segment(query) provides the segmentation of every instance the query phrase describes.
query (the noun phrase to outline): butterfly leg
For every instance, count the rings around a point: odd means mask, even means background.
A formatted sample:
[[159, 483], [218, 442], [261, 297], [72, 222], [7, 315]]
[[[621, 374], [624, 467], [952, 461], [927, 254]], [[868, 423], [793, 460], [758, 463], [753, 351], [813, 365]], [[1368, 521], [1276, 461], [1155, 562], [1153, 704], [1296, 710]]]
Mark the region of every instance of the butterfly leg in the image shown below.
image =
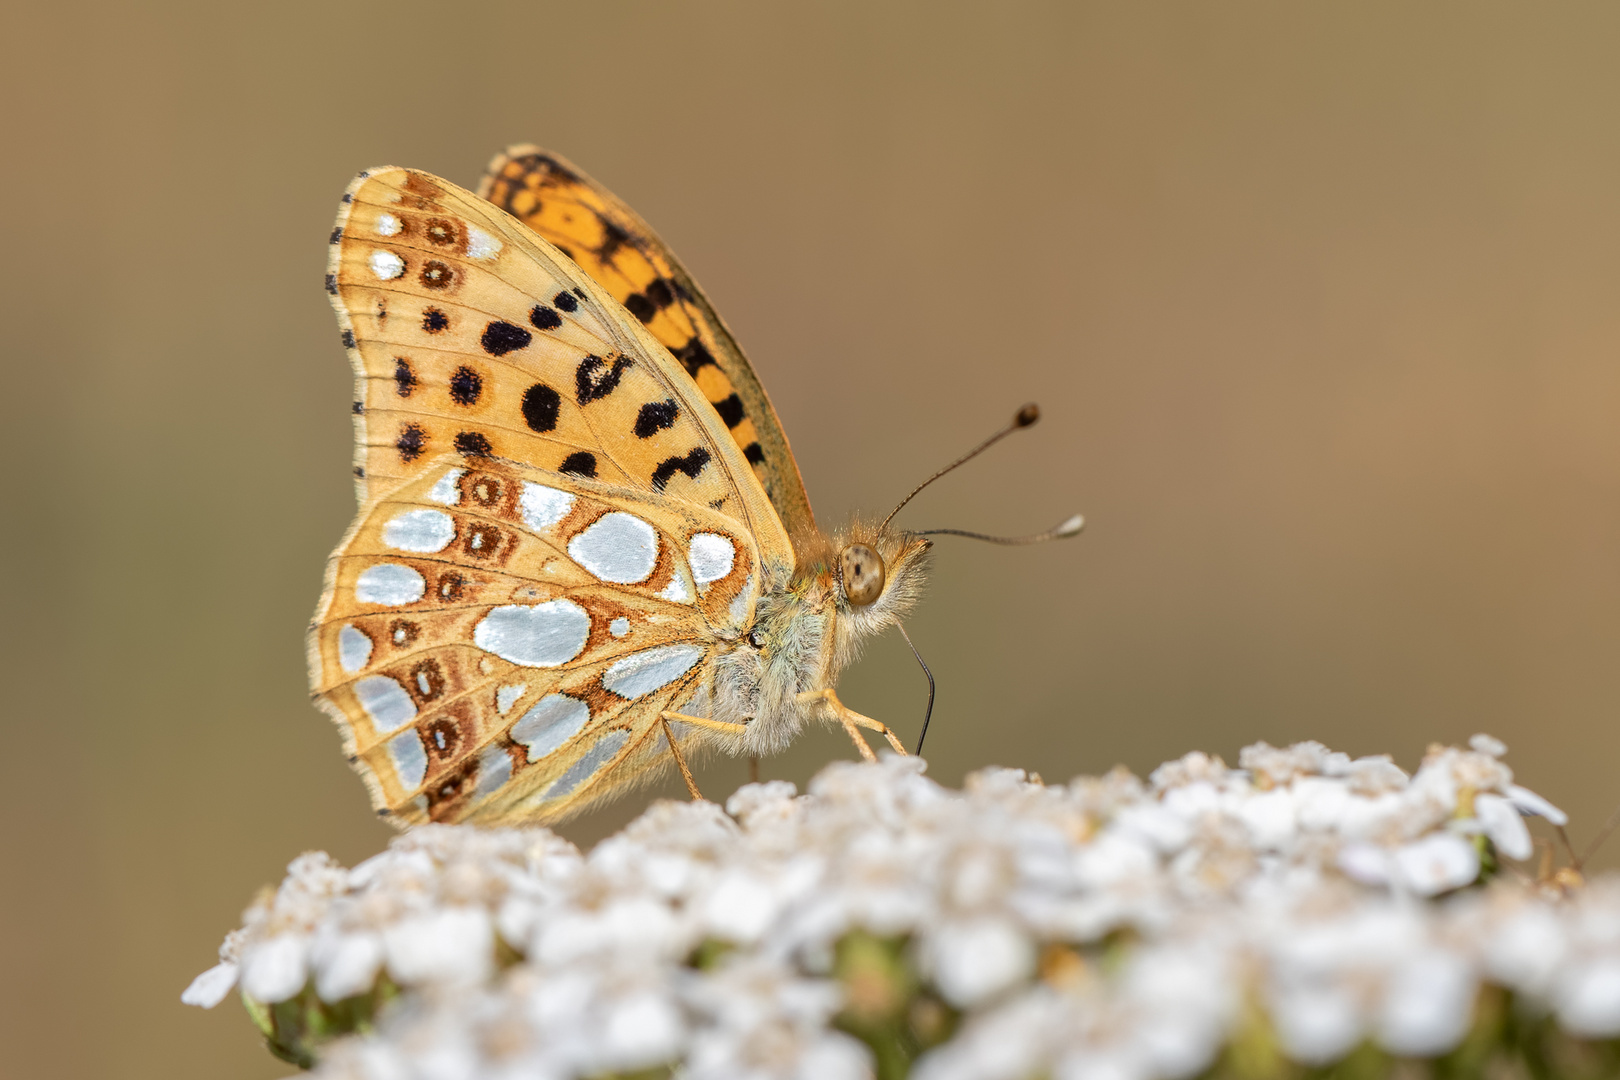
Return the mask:
[[706, 801], [697, 787], [693, 776], [678, 747], [669, 724], [672, 719], [697, 726], [730, 734], [741, 734], [747, 731], [746, 725], [717, 721], [707, 718], [691, 716], [671, 711], [662, 711], [659, 717], [666, 739], [682, 775], [693, 801]]
[[907, 751], [892, 730], [881, 722], [850, 709], [841, 702], [832, 687], [814, 691], [809, 691], [798, 694], [796, 699], [799, 704], [807, 704], [817, 701], [827, 702], [866, 760], [875, 761], [876, 757], [864, 739], [860, 737], [857, 727], [880, 732], [899, 755], [907, 756]]
[[666, 716], [679, 714], [660, 714], [660, 721], [668, 744], [687, 787], [691, 798], [695, 802], [706, 801], [696, 784], [692, 773], [679, 749]]
[[708, 718], [691, 716], [671, 711], [665, 711], [660, 714], [661, 719], [679, 721], [699, 727], [735, 735], [744, 733], [748, 730], [746, 725], [713, 720]]

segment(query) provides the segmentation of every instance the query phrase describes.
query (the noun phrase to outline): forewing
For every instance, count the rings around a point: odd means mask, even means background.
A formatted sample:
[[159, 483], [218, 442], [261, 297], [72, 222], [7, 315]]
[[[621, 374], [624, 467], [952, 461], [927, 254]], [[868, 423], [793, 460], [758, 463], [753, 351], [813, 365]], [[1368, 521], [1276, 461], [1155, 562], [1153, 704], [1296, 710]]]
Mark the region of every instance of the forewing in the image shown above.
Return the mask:
[[785, 533], [744, 456], [690, 377], [630, 313], [568, 259], [513, 218], [454, 184], [421, 172], [388, 167], [363, 174], [350, 186], [335, 230], [328, 285], [357, 377], [357, 475], [362, 503], [411, 477], [440, 454], [455, 453], [470, 461], [500, 458], [663, 495], [677, 502], [712, 508], [735, 517], [754, 535], [765, 558], [792, 561]]
[[777, 415], [745, 355], [696, 282], [667, 246], [633, 210], [566, 160], [533, 146], [514, 146], [494, 157], [487, 170], [479, 193], [524, 223], [571, 258], [638, 319], [685, 367], [745, 454], [790, 533], [814, 533], [814, 519], [800, 474]]
[[745, 626], [761, 587], [759, 551], [730, 515], [563, 473], [486, 460], [467, 462], [450, 455], [369, 505], [329, 563], [327, 596], [310, 632], [310, 657], [317, 699], [342, 730], [345, 751], [369, 786], [376, 809], [396, 822], [556, 820], [618, 790], [669, 758], [657, 714], [664, 709], [704, 710], [715, 651]]

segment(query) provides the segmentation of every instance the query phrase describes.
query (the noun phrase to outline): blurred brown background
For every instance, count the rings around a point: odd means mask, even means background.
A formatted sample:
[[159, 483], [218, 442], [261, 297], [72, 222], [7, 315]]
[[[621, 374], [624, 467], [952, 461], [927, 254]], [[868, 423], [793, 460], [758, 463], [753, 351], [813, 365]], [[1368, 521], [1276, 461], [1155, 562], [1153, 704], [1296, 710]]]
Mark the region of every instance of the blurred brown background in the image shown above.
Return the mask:
[[[1180, 752], [1311, 738], [1414, 766], [1427, 742], [1497, 733], [1522, 781], [1567, 807], [1582, 843], [1620, 798], [1620, 63], [1620, 10], [1611, 5], [939, 5], [195, 3], [17, 5], [4, 16], [6, 491], [5, 859], [0, 884], [0, 1066], [7, 1076], [279, 1077], [234, 1004], [208, 1014], [177, 1002], [256, 888], [309, 847], [354, 862], [386, 843], [327, 723], [306, 701], [302, 639], [326, 555], [351, 516], [349, 374], [320, 282], [337, 199], [354, 171], [381, 163], [418, 166], [470, 185], [502, 144], [536, 140], [577, 160], [659, 227], [728, 317], [773, 395], [823, 521], [888, 508], [908, 486], [1036, 399], [1046, 420], [918, 499], [904, 523], [1021, 532], [1085, 511], [1080, 540], [1020, 551], [942, 540], [934, 589], [911, 632], [941, 680], [929, 758], [940, 780], [997, 762], [1063, 779], [1123, 762], [1141, 773]], [[924, 700], [921, 677], [896, 637], [846, 676], [845, 699], [914, 736]], [[799, 780], [850, 749], [839, 734], [816, 734], [766, 772]], [[564, 830], [585, 842], [624, 821], [638, 801]], [[706, 790], [723, 797], [744, 773], [727, 762], [703, 771]]]

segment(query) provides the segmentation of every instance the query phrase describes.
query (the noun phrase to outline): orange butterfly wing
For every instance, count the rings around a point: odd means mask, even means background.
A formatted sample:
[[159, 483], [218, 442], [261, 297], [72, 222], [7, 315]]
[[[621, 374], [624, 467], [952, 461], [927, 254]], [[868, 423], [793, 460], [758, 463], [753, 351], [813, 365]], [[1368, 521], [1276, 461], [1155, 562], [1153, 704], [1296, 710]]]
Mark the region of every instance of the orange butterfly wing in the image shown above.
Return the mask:
[[773, 406], [742, 350], [699, 286], [669, 248], [633, 210], [567, 160], [534, 146], [518, 145], [499, 153], [488, 166], [479, 193], [524, 223], [571, 258], [642, 323], [680, 361], [728, 427], [734, 441], [742, 449], [791, 535], [815, 535], [814, 518], [798, 467]]
[[327, 282], [357, 377], [357, 470], [362, 513], [329, 564], [327, 589], [310, 634], [311, 672], [317, 699], [341, 726], [347, 750], [382, 811], [396, 820], [555, 819], [632, 780], [660, 760], [653, 737], [660, 709], [704, 709], [705, 681], [718, 648], [749, 624], [758, 595], [793, 571], [788, 537], [738, 444], [686, 371], [635, 318], [567, 259], [512, 218], [455, 185], [423, 173], [388, 168], [360, 175], [344, 198]]

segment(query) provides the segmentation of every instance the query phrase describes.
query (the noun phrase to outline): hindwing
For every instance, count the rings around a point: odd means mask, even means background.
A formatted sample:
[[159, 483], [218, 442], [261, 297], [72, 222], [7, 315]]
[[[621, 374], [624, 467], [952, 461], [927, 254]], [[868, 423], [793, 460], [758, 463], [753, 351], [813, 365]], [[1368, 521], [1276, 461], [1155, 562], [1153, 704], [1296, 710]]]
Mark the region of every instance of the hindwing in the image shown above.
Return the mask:
[[450, 457], [373, 502], [357, 521], [330, 563], [327, 598], [312, 628], [310, 647], [318, 701], [338, 722], [348, 754], [367, 782], [377, 806], [403, 823], [431, 820], [554, 820], [623, 785], [667, 752], [657, 716], [664, 709], [705, 716], [710, 667], [717, 645], [746, 626], [761, 588], [758, 550], [733, 518], [716, 511], [674, 505], [667, 499], [564, 474], [493, 461], [465, 463]]

